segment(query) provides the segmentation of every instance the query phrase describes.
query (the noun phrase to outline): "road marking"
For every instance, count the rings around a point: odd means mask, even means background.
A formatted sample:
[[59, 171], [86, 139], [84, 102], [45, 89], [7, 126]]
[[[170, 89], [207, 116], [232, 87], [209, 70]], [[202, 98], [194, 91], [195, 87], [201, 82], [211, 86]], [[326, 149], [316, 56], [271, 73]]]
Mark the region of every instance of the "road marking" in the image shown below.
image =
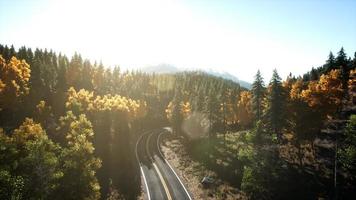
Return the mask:
[[155, 161], [153, 160], [151, 155], [149, 151], [149, 141], [151, 137], [154, 133], [153, 133], [149, 135], [146, 141], [146, 150], [150, 160], [151, 160], [155, 170], [156, 170], [157, 173], [163, 186], [168, 199], [168, 200], [172, 200], [172, 198], [170, 192], [166, 183], [161, 173], [160, 172], [160, 171], [155, 163]]
[[145, 175], [141, 166], [140, 164], [140, 170], [143, 176], [144, 184], [145, 182], [145, 187], [147, 192], [148, 200], [152, 199], [150, 197], [150, 193], [148, 187], [148, 186]]
[[[167, 195], [167, 199], [172, 200], [172, 198], [169, 191], [166, 183], [156, 164], [155, 164], [153, 159], [151, 158], [151, 154], [149, 153], [148, 142], [151, 137], [154, 134], [150, 134], [146, 142], [146, 150], [149, 157], [149, 160], [151, 160], [154, 167], [161, 181]], [[143, 177], [148, 197], [148, 200], [151, 200], [150, 193], [149, 188], [148, 190], [148, 185], [142, 166], [140, 161], [138, 157], [138, 151], [137, 153], [138, 144], [142, 139], [143, 136], [148, 134], [155, 130], [150, 130], [145, 132], [139, 137], [139, 138], [136, 143], [136, 150], [135, 148], [137, 161], [139, 164], [141, 173]], [[192, 199], [189, 193], [183, 183], [178, 176], [171, 165], [170, 164], [164, 157], [164, 156], [159, 147], [159, 140], [162, 134], [166, 132], [161, 132], [158, 137], [157, 140], [157, 145], [159, 152], [164, 160], [167, 164], [178, 180], [186, 193], [190, 200], [192, 200]], [[167, 128], [163, 128], [167, 131], [168, 131]]]
[[192, 199], [189, 193], [182, 182], [178, 176], [175, 171], [170, 164], [165, 158], [163, 154], [160, 149], [159, 145], [159, 141], [162, 134], [166, 132], [161, 132], [158, 137], [157, 140], [157, 147], [159, 151], [159, 152], [164, 160], [167, 164], [178, 180], [186, 193], [190, 200], [192, 200]]
[[172, 198], [169, 191], [168, 186], [166, 184], [165, 179], [164, 181], [163, 177], [155, 163], [153, 163], [153, 165], [158, 174], [161, 181], [163, 185], [165, 191], [167, 195], [168, 200], [172, 200]]
[[147, 192], [148, 200], [151, 200], [150, 193], [148, 187], [147, 181], [141, 165], [141, 162], [139, 160], [137, 151], [137, 147], [139, 142], [142, 138], [142, 137], [150, 132], [151, 131], [148, 131], [146, 132], [140, 136], [136, 143], [136, 148], [135, 150], [137, 162], [138, 162], [140, 167], [140, 171], [142, 175], [144, 180], [145, 186]]

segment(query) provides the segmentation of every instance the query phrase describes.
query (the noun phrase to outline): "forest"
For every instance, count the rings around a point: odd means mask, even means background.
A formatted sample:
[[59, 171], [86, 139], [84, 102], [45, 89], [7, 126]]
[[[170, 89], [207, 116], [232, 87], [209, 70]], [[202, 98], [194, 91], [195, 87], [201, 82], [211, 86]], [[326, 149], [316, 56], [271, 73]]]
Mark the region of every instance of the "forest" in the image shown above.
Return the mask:
[[105, 66], [100, 62], [93, 63], [76, 53], [71, 57], [46, 49], [32, 49], [24, 47], [17, 49], [13, 46], [0, 45], [0, 199], [138, 199], [142, 192], [139, 167], [135, 157], [134, 146], [140, 135], [146, 130], [162, 127], [172, 127], [175, 137], [181, 138], [188, 153], [202, 156], [205, 152], [198, 149], [208, 143], [211, 149], [218, 137], [224, 140], [223, 149], [228, 147], [229, 137], [235, 136], [237, 148], [232, 157], [237, 161], [233, 166], [218, 174], [240, 190], [249, 199], [352, 199], [356, 193], [356, 51], [351, 59], [342, 47], [335, 57], [331, 51], [323, 66], [313, 68], [302, 76], [289, 75], [284, 81], [274, 69], [272, 78], [266, 84], [261, 73], [257, 70], [251, 91], [235, 82], [214, 76], [201, 71], [181, 72], [173, 74], [144, 73], [138, 70], [126, 71], [117, 66]]

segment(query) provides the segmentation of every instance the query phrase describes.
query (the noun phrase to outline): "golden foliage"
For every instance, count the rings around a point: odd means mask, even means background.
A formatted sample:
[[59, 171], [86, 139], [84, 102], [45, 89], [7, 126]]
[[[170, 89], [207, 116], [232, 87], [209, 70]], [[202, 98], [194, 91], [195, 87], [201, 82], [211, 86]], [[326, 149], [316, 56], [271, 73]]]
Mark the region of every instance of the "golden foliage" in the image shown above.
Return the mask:
[[32, 118], [26, 118], [25, 120], [19, 128], [14, 130], [12, 137], [14, 141], [18, 144], [24, 144], [29, 140], [35, 140], [42, 137], [46, 135], [46, 134], [42, 127], [39, 123], [35, 123]]
[[94, 96], [93, 92], [90, 92], [86, 90], [82, 89], [77, 92], [73, 87], [70, 87], [67, 92], [68, 98], [66, 103], [66, 107], [71, 110], [78, 109], [78, 111], [83, 112], [88, 110], [92, 105], [93, 99], [94, 101]]
[[[179, 105], [180, 107], [180, 114], [182, 115], [183, 119], [187, 119], [191, 114], [192, 113], [191, 106], [190, 102], [185, 102], [181, 101]], [[172, 101], [171, 101], [167, 107], [166, 111], [167, 119], [171, 121], [173, 116], [174, 106], [175, 106]]]
[[94, 96], [94, 93], [86, 90], [82, 89], [77, 92], [72, 86], [68, 91], [68, 99], [66, 103], [66, 107], [71, 110], [78, 110], [81, 112], [94, 112], [103, 111], [122, 112], [128, 114], [129, 119], [133, 119], [144, 116], [146, 112], [147, 104], [143, 101], [139, 101], [133, 100], [129, 98], [118, 95], [111, 95], [111, 94], [100, 96], [101, 95]]
[[342, 92], [342, 84], [340, 78], [339, 80], [340, 74], [340, 70], [333, 70], [328, 73], [329, 74], [323, 75], [322, 75], [318, 81], [313, 81], [309, 82], [307, 89], [303, 90], [301, 93], [301, 97], [312, 107], [320, 106], [328, 108], [335, 108], [335, 106], [337, 106], [341, 104]]
[[253, 116], [252, 109], [252, 96], [251, 92], [247, 91], [242, 91], [240, 95], [241, 97], [239, 102], [238, 103], [238, 121], [240, 125], [245, 126], [246, 126], [253, 122], [252, 121]]
[[15, 57], [12, 57], [10, 61], [6, 62], [4, 58], [0, 54], [0, 108], [8, 107], [12, 107], [13, 102], [15, 102], [17, 98], [23, 95], [27, 95], [29, 92], [29, 88], [28, 84], [30, 77], [30, 71], [31, 73], [30, 67], [25, 60], [19, 60]]
[[94, 147], [92, 143], [87, 141], [93, 138], [94, 133], [92, 129], [92, 125], [90, 121], [88, 120], [84, 114], [81, 114], [78, 119], [71, 122], [69, 126], [69, 132], [66, 136], [67, 142], [68, 140], [68, 145], [75, 149], [77, 151], [80, 149], [85, 151], [90, 154], [94, 152]]
[[182, 115], [184, 119], [188, 118], [191, 114], [191, 104], [188, 102], [182, 102], [181, 105], [182, 110], [181, 111]]
[[53, 119], [52, 108], [51, 106], [47, 105], [47, 103], [43, 100], [41, 100], [36, 106], [36, 112], [34, 114], [34, 119], [38, 122], [39, 122], [45, 127], [47, 127], [48, 124], [51, 119]]
[[38, 110], [39, 111], [43, 111], [45, 109], [46, 105], [45, 101], [41, 100], [39, 103], [39, 104], [36, 105], [36, 107]]
[[351, 90], [356, 84], [356, 69], [354, 69], [350, 71], [350, 78], [348, 82], [348, 85]]
[[4, 83], [3, 82], [0, 78], [0, 93], [2, 93], [4, 91], [6, 84]]
[[172, 101], [168, 104], [168, 105], [166, 110], [165, 110], [167, 117], [168, 120], [171, 121], [173, 116], [173, 111], [174, 105]]
[[297, 99], [301, 99], [301, 94], [303, 90], [303, 81], [300, 79], [299, 79], [291, 85], [290, 93], [290, 97], [292, 100]]

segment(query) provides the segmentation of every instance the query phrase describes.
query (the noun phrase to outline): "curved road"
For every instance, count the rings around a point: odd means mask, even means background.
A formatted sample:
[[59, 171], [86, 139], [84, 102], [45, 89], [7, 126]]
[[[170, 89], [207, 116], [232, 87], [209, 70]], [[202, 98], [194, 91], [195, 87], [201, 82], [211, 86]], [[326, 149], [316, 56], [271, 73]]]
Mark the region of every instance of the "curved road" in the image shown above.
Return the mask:
[[179, 178], [161, 152], [159, 143], [161, 135], [169, 132], [169, 128], [162, 128], [143, 133], [136, 143], [136, 156], [140, 166], [141, 173], [145, 187], [146, 199], [151, 200], [159, 200], [163, 199], [170, 200], [190, 200], [192, 199], [189, 193]]

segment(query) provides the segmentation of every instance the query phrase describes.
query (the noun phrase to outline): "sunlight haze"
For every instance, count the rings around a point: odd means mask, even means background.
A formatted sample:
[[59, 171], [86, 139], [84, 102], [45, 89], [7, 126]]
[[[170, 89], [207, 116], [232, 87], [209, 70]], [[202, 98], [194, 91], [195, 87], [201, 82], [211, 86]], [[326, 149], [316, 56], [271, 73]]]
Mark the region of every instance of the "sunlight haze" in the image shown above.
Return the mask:
[[71, 55], [77, 50], [83, 57], [93, 60], [101, 60], [105, 64], [111, 66], [118, 65], [124, 68], [133, 69], [164, 63], [168, 63], [183, 69], [211, 69], [217, 71], [226, 71], [236, 76], [240, 79], [252, 82], [254, 75], [259, 68], [268, 82], [275, 67], [284, 79], [289, 72], [297, 75], [301, 75], [312, 67], [317, 67], [323, 64], [330, 50], [336, 54], [343, 45], [347, 54], [352, 57], [356, 49], [356, 2], [352, 1], [298, 1], [298, 5], [292, 2], [280, 1], [186, 1], [161, 0], [147, 1], [142, 0], [124, 1], [72, 1], [68, 0], [62, 1], [26, 1], [22, 0], [8, 1], [0, 0], [0, 41], [8, 45], [14, 44], [16, 48], [24, 45], [33, 48], [46, 48]]
[[0, 200], [14, 199], [69, 200], [76, 199], [105, 200], [225, 200], [229, 199], [246, 200], [356, 199], [356, 0], [0, 0]]

